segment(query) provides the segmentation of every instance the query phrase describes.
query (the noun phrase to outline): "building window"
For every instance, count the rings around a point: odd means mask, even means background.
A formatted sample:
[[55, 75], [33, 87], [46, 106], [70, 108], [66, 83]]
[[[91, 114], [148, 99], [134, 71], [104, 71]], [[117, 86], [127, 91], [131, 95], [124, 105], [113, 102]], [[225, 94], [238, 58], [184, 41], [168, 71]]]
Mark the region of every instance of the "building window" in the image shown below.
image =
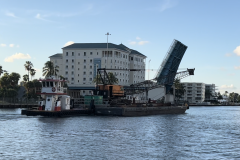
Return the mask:
[[74, 79], [75, 78], [72, 78], [72, 82]]
[[86, 52], [84, 52], [84, 56], [86, 56]]
[[86, 78], [83, 78], [83, 81], [86, 81]]
[[79, 73], [78, 76], [79, 78]]
[[66, 56], [68, 56], [68, 52], [66, 52]]
[[78, 69], [79, 71], [79, 68]]
[[72, 56], [74, 56], [74, 52], [72, 52]]
[[72, 70], [74, 68], [73, 64], [72, 66]]
[[74, 72], [72, 70], [72, 75], [74, 75]]
[[83, 72], [84, 75], [86, 75], [86, 72]]
[[90, 63], [92, 63], [92, 59], [91, 58]]
[[84, 69], [86, 69], [86, 66], [84, 66]]
[[78, 53], [78, 56], [80, 56], [80, 53]]
[[80, 64], [80, 62], [77, 63]]
[[90, 69], [92, 69], [92, 66], [90, 66]]
[[68, 59], [66, 59], [66, 63], [68, 63]]
[[79, 83], [79, 80], [78, 81]]
[[90, 72], [90, 75], [92, 75], [92, 72]]
[[68, 69], [68, 65], [66, 65], [66, 69]]
[[66, 76], [68, 73], [69, 72], [66, 72]]
[[72, 59], [72, 62], [74, 62], [74, 59]]
[[90, 52], [90, 55], [92, 55], [92, 52]]
[[92, 78], [89, 78], [89, 81], [92, 81]]
[[84, 63], [86, 63], [86, 59], [84, 59]]
[[97, 54], [98, 56], [98, 51]]

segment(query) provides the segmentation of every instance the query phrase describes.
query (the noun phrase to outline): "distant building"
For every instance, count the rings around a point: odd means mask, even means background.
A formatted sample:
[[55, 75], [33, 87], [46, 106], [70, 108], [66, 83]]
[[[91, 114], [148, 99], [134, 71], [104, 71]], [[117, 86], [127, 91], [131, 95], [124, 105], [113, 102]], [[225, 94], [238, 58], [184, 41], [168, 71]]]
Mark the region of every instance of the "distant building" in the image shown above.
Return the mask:
[[202, 103], [205, 99], [205, 85], [204, 83], [190, 82], [183, 82], [185, 83], [181, 83], [185, 86], [185, 92], [183, 98], [183, 99], [188, 101], [190, 103]]
[[[108, 50], [107, 47], [107, 43], [76, 43], [62, 48], [62, 53], [55, 54], [49, 57], [54, 64], [59, 66], [59, 71], [58, 75], [62, 75], [64, 77], [69, 81], [68, 85], [69, 87], [68, 89], [74, 92], [71, 96], [75, 97], [79, 97], [79, 95], [90, 95], [95, 88], [95, 84], [91, 81], [96, 77], [98, 68], [123, 69], [145, 69], [145, 62], [146, 56], [139, 52], [135, 50], [129, 48], [122, 44], [117, 45], [112, 43], [108, 43]], [[140, 82], [145, 80], [145, 71], [131, 72], [128, 71], [114, 70], [113, 70], [107, 72], [113, 72], [118, 79], [120, 85], [127, 86], [131, 84]]]
[[211, 97], [206, 99], [205, 94], [206, 89], [208, 89], [214, 94], [216, 89], [215, 86], [215, 84], [209, 84], [194, 82], [185, 82], [181, 83], [183, 84], [185, 88], [185, 92], [183, 98], [183, 99], [188, 101], [190, 103], [201, 103], [205, 101], [210, 101], [215, 100], [213, 95]]
[[[210, 92], [214, 95], [216, 90], [216, 88], [215, 84], [205, 84], [205, 90], [210, 90]], [[205, 97], [205, 101], [212, 101], [216, 99], [216, 97], [214, 96], [209, 96], [211, 97]]]

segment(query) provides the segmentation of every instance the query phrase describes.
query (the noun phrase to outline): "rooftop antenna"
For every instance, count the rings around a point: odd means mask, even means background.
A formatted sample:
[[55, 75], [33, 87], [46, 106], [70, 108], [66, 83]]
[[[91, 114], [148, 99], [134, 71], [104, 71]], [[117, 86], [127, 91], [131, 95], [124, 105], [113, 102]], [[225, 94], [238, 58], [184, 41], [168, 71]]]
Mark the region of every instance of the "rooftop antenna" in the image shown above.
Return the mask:
[[108, 33], [104, 35], [107, 35], [107, 68], [108, 66], [108, 36], [112, 34], [109, 34], [109, 32], [106, 32]]

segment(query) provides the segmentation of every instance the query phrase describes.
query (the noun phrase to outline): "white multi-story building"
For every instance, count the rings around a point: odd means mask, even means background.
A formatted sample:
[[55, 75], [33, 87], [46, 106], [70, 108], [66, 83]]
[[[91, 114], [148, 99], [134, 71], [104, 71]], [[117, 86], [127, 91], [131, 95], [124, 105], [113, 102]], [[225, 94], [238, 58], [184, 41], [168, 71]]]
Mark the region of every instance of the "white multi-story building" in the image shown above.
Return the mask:
[[[59, 66], [59, 70], [58, 75], [62, 75], [64, 77], [69, 81], [68, 85], [70, 90], [78, 90], [73, 96], [77, 97], [80, 93], [79, 90], [82, 90], [81, 94], [86, 95], [91, 93], [90, 89], [91, 90], [95, 89], [95, 84], [92, 82], [97, 74], [97, 68], [124, 69], [145, 69], [145, 62], [146, 56], [135, 50], [129, 48], [122, 44], [118, 45], [112, 43], [108, 43], [108, 49], [107, 47], [107, 43], [75, 43], [61, 49], [63, 53], [56, 54], [49, 57], [54, 64]], [[116, 70], [109, 71], [114, 73], [118, 79], [120, 85], [127, 86], [134, 83], [140, 82], [145, 80], [145, 71], [139, 71], [135, 72]]]
[[190, 82], [186, 82], [182, 83], [184, 86], [185, 87], [184, 100], [186, 100], [190, 103], [202, 103], [205, 99], [205, 85], [204, 83]]
[[193, 82], [185, 82], [181, 83], [183, 84], [185, 88], [185, 92], [183, 98], [185, 100], [189, 101], [191, 103], [201, 103], [205, 101], [214, 100], [214, 98], [212, 95], [211, 97], [206, 99], [205, 94], [205, 92], [207, 89], [211, 91], [209, 92], [215, 93], [215, 84], [209, 84]]

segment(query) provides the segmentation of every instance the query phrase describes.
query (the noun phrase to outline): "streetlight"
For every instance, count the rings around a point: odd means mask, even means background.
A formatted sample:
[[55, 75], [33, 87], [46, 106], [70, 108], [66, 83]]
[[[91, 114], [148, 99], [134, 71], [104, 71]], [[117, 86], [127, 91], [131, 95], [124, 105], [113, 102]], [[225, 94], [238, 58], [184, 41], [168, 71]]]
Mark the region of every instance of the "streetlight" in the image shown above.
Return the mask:
[[150, 67], [150, 63], [151, 59], [149, 60], [148, 69], [148, 79], [149, 81], [149, 77]]
[[112, 34], [108, 34], [110, 33], [108, 31], [107, 34], [104, 35], [107, 35], [107, 66], [108, 64], [108, 36]]

